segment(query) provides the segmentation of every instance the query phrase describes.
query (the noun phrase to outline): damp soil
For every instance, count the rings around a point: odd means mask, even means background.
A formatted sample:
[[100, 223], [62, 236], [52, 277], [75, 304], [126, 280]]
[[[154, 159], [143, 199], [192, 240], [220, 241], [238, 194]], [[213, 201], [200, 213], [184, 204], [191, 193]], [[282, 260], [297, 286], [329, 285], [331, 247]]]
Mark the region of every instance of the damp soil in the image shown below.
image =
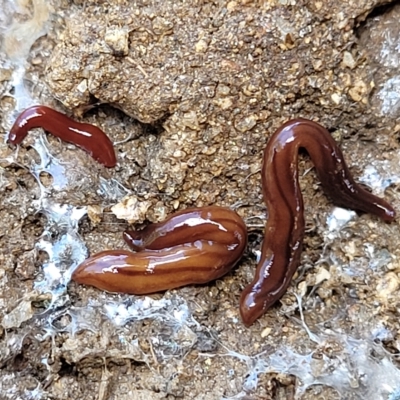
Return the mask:
[[[244, 219], [249, 229], [249, 246], [241, 262], [224, 278], [203, 286], [189, 287], [151, 296], [154, 300], [184, 298], [196, 323], [189, 331], [172, 329], [155, 318], [145, 318], [116, 327], [99, 312], [90, 314], [86, 328], [81, 319], [77, 331], [69, 327], [77, 321], [77, 310], [96, 309], [108, 300], [130, 302], [130, 296], [108, 294], [70, 282], [68, 286], [68, 302], [51, 310], [52, 331], [43, 331], [51, 296], [32, 290], [49, 255], [35, 247], [46, 228], [46, 215], [34, 207], [42, 193], [30, 167], [41, 160], [34, 146], [40, 132], [32, 132], [18, 151], [4, 143], [0, 143], [0, 313], [3, 317], [0, 334], [0, 398], [99, 399], [292, 399], [301, 383], [298, 376], [273, 372], [259, 374], [257, 387], [245, 389], [242, 384], [253, 368], [238, 357], [213, 357], [231, 351], [250, 356], [288, 346], [303, 355], [315, 350], [315, 345], [301, 323], [300, 307], [310, 331], [334, 331], [360, 338], [382, 326], [387, 334], [376, 339], [388, 354], [400, 353], [399, 303], [399, 222], [387, 224], [370, 215], [357, 215], [333, 240], [326, 237], [326, 219], [333, 207], [322, 191], [307, 154], [300, 156], [300, 181], [304, 196], [307, 227], [301, 264], [287, 294], [249, 329], [244, 327], [237, 312], [240, 293], [253, 276], [267, 214], [262, 198], [260, 175], [263, 150], [270, 135], [286, 120], [297, 117], [309, 118], [324, 125], [340, 143], [351, 171], [357, 179], [369, 164], [388, 165], [399, 159], [399, 114], [384, 114], [376, 95], [380, 85], [394, 70], [382, 70], [375, 56], [385, 16], [400, 8], [395, 2], [373, 0], [307, 1], [289, 0], [209, 2], [205, 1], [83, 1], [52, 3], [49, 33], [36, 41], [30, 52], [25, 82], [38, 100], [80, 120], [100, 126], [114, 142], [119, 164], [113, 170], [102, 167], [81, 150], [48, 136], [44, 137], [49, 151], [62, 165], [63, 182], [43, 169], [38, 178], [52, 201], [91, 210], [79, 223], [79, 233], [90, 254], [106, 249], [125, 247], [120, 233], [130, 224], [116, 216], [112, 208], [126, 194], [145, 206], [133, 226], [139, 227], [162, 220], [174, 210], [214, 204], [234, 208]], [[0, 67], [0, 114], [8, 113], [16, 105], [8, 66]], [[301, 399], [357, 399], [357, 390], [342, 394], [326, 385], [309, 386]], [[400, 211], [399, 186], [395, 182], [381, 194]], [[8, 316], [27, 303], [30, 316], [12, 324]], [[336, 350], [317, 347], [324, 354], [334, 358]], [[1, 130], [7, 134], [7, 121], [3, 120]], [[371, 267], [375, 259], [382, 260], [377, 267]], [[314, 371], [316, 385], [321, 371]]]

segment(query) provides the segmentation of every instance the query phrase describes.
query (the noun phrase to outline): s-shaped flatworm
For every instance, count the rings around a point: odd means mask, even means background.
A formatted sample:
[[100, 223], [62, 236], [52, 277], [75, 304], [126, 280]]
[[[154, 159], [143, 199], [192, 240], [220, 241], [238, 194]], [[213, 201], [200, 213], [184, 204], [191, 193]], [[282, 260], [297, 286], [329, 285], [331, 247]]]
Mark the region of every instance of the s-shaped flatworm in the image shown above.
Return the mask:
[[304, 148], [311, 157], [325, 193], [339, 206], [362, 211], [376, 215], [386, 221], [393, 221], [396, 212], [386, 201], [375, 196], [356, 184], [347, 167], [341, 151], [327, 130], [317, 123], [306, 119], [294, 119], [281, 126], [270, 139], [264, 152], [262, 172], [263, 195], [268, 211], [268, 219], [266, 225], [261, 257], [253, 280], [243, 291], [240, 302], [240, 312], [245, 325], [249, 326], [283, 296], [299, 264], [305, 227], [303, 201], [298, 180], [298, 148]]

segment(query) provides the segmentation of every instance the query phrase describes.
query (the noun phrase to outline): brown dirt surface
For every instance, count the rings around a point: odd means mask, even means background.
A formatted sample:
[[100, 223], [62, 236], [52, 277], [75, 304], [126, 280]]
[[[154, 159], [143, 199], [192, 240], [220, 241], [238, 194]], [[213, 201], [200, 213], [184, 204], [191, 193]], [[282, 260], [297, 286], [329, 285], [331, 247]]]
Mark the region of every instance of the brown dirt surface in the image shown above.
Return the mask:
[[[113, 170], [102, 167], [81, 150], [51, 137], [32, 132], [18, 150], [0, 142], [0, 239], [0, 399], [244, 399], [332, 399], [384, 398], [380, 385], [387, 370], [386, 386], [400, 391], [397, 359], [400, 348], [399, 313], [400, 258], [398, 222], [387, 224], [370, 215], [356, 215], [341, 230], [330, 232], [326, 222], [334, 206], [323, 194], [308, 156], [300, 157], [300, 182], [304, 195], [307, 226], [301, 264], [288, 293], [249, 329], [241, 323], [238, 308], [240, 293], [253, 277], [267, 213], [262, 197], [260, 174], [263, 150], [271, 133], [291, 117], [309, 118], [327, 127], [341, 146], [354, 177], [360, 178], [371, 164], [388, 183], [373, 187], [400, 211], [399, 112], [383, 113], [381, 91], [387, 80], [396, 74], [397, 66], [382, 67], [377, 52], [384, 35], [385, 19], [398, 17], [399, 4], [382, 0], [155, 1], [157, 0], [65, 1], [51, 2], [47, 34], [36, 41], [29, 53], [25, 84], [36, 100], [65, 112], [79, 120], [99, 125], [114, 142], [119, 164]], [[124, 246], [120, 233], [129, 225], [115, 216], [112, 207], [128, 195], [137, 208], [136, 227], [162, 220], [174, 210], [214, 204], [234, 208], [245, 220], [249, 230], [249, 246], [242, 261], [229, 275], [208, 285], [178, 289], [146, 298], [106, 293], [68, 281], [68, 272], [78, 256]], [[3, 49], [0, 58], [0, 130], [6, 135], [17, 102], [12, 77], [16, 68]], [[61, 266], [66, 282], [50, 274], [52, 261]], [[58, 254], [56, 244], [66, 245]]]

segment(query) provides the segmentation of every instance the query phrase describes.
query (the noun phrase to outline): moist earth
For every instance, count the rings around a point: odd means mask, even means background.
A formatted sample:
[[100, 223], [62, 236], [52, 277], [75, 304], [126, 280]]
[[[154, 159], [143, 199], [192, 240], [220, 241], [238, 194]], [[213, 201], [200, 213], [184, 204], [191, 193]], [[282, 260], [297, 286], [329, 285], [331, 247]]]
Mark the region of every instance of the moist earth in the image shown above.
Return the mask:
[[[0, 247], [0, 361], [0, 399], [173, 399], [292, 399], [387, 398], [372, 396], [381, 382], [365, 382], [360, 374], [353, 377], [334, 375], [347, 363], [355, 362], [357, 374], [368, 361], [379, 371], [386, 361], [387, 382], [398, 373], [396, 354], [400, 352], [398, 222], [387, 224], [372, 216], [355, 214], [345, 227], [332, 233], [326, 226], [333, 206], [323, 193], [307, 155], [300, 157], [300, 181], [305, 201], [306, 233], [300, 267], [286, 296], [252, 326], [245, 329], [239, 317], [238, 304], [241, 291], [252, 279], [267, 217], [260, 181], [262, 154], [269, 136], [286, 120], [298, 117], [309, 118], [325, 126], [340, 144], [352, 172], [358, 180], [372, 166], [382, 181], [372, 189], [400, 210], [400, 198], [398, 194], [400, 107], [385, 112], [381, 90], [387, 80], [396, 78], [397, 68], [378, 56], [389, 27], [391, 36], [400, 40], [396, 20], [400, 12], [398, 2], [371, 0], [299, 1], [293, 0], [243, 1], [73, 1], [51, 2], [46, 34], [37, 40], [29, 52], [25, 84], [35, 100], [102, 128], [115, 143], [118, 167], [106, 170], [83, 151], [37, 131], [31, 132], [18, 151], [4, 142], [0, 143], [0, 220], [2, 224]], [[233, 271], [218, 281], [157, 294], [147, 299], [105, 293], [67, 281], [77, 247], [80, 257], [103, 250], [125, 247], [120, 233], [131, 223], [137, 228], [162, 220], [177, 209], [215, 205], [234, 208], [245, 220], [249, 230], [249, 245], [244, 257]], [[12, 78], [16, 68], [4, 47], [0, 63], [0, 114], [10, 116], [18, 105]], [[65, 236], [67, 243], [60, 260], [66, 281], [44, 288], [36, 283], [49, 280], [45, 269], [53, 255], [47, 244], [61, 243]], [[281, 371], [260, 362], [262, 354], [281, 356]], [[11, 118], [2, 117], [1, 132], [7, 135]], [[41, 1], [32, 1], [29, 15], [34, 17]], [[14, 17], [23, 23], [28, 14]]]

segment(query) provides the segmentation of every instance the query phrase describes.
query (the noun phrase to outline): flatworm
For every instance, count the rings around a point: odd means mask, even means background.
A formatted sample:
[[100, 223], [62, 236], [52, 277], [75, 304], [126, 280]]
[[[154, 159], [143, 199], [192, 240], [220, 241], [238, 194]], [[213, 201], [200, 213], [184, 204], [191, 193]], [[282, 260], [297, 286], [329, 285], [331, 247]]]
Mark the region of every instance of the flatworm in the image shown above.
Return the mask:
[[46, 106], [40, 105], [35, 105], [25, 110], [18, 116], [11, 129], [8, 138], [8, 142], [15, 145], [20, 144], [27, 135], [29, 131], [34, 128], [42, 128], [62, 140], [76, 145], [90, 154], [93, 158], [107, 167], [114, 167], [116, 164], [116, 158], [113, 144], [106, 134], [99, 128], [90, 124], [78, 122], [59, 112]]
[[134, 294], [147, 294], [193, 284], [202, 284], [219, 278], [227, 273], [240, 260], [247, 243], [247, 230], [243, 220], [234, 211], [215, 206], [187, 209], [173, 214], [163, 222], [150, 225], [142, 231], [126, 231], [124, 237], [127, 242], [136, 252], [121, 250], [110, 250], [101, 252], [89, 258], [79, 265], [72, 275], [72, 279], [79, 283], [90, 285], [111, 292], [118, 292]]
[[276, 131], [269, 141], [264, 152], [262, 172], [262, 184], [264, 200], [268, 210], [268, 219], [266, 225], [261, 257], [253, 280], [243, 291], [240, 302], [240, 311], [243, 322], [248, 326], [266, 312], [286, 291], [299, 264], [305, 228], [303, 200], [298, 181], [298, 156], [299, 148], [304, 148], [311, 157], [325, 193], [336, 205], [373, 214], [388, 222], [395, 218], [395, 211], [386, 201], [375, 196], [356, 184], [347, 167], [341, 151], [327, 130], [317, 123], [306, 119], [295, 119], [287, 122]]

